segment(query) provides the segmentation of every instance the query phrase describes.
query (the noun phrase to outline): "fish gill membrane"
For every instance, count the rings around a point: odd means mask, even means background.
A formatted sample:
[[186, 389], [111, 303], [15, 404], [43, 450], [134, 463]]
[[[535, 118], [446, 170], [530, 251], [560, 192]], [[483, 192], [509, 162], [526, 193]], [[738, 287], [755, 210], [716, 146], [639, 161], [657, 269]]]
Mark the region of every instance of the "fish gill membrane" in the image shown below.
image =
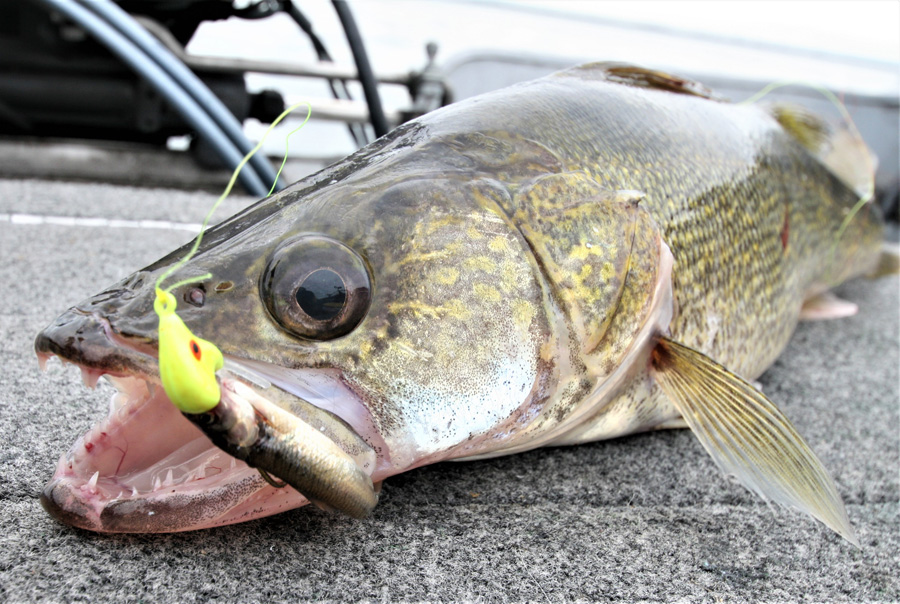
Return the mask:
[[[450, 106], [409, 122], [355, 154], [211, 229], [201, 250], [205, 227], [187, 253], [176, 252], [61, 315], [34, 342], [41, 363], [52, 355], [80, 365], [88, 383], [104, 373], [117, 388], [109, 418], [80, 438], [61, 459], [41, 498], [51, 515], [76, 526], [100, 531], [161, 532], [220, 526], [312, 503], [362, 518], [378, 503], [374, 484], [398, 472], [443, 460], [488, 457], [554, 444], [573, 444], [687, 424], [719, 466], [753, 492], [810, 514], [852, 543], [857, 543], [837, 489], [822, 465], [777, 407], [750, 384], [785, 346], [805, 300], [874, 267], [881, 230], [877, 211], [850, 212], [866, 205], [804, 146], [803, 131], [757, 108], [724, 103], [685, 79], [623, 65], [593, 64]], [[297, 313], [305, 280], [340, 291], [305, 316]], [[183, 266], [190, 277], [166, 288], [163, 281]], [[176, 315], [176, 299], [190, 303]]]

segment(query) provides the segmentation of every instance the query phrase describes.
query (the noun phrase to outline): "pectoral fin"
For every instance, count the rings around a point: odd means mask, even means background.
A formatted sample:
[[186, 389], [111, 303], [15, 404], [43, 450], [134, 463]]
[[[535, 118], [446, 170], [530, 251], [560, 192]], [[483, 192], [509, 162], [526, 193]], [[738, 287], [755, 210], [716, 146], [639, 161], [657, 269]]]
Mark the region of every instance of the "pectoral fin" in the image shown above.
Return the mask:
[[858, 547], [858, 543], [835, 485], [819, 460], [780, 410], [750, 384], [699, 352], [662, 337], [653, 354], [654, 378], [666, 395], [680, 412], [703, 446], [725, 473], [735, 475], [743, 485], [763, 497], [784, 505], [795, 507], [813, 516]]

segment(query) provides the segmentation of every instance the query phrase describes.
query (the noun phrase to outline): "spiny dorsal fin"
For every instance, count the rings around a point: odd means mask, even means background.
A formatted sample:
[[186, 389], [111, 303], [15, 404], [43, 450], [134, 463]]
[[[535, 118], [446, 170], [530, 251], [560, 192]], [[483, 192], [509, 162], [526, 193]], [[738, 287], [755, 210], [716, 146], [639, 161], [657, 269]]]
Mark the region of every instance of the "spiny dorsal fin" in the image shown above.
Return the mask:
[[666, 338], [661, 338], [653, 353], [654, 377], [670, 401], [674, 404], [704, 447], [724, 472], [735, 476], [746, 487], [763, 497], [784, 505], [795, 507], [811, 515], [858, 547], [859, 543], [850, 524], [842, 501], [832, 480], [816, 456], [780, 410], [753, 386], [701, 353]]
[[672, 75], [661, 71], [644, 68], [626, 63], [608, 62], [597, 62], [579, 66], [560, 73], [569, 74], [580, 72], [597, 72], [598, 76], [608, 81], [637, 87], [650, 88], [685, 94], [715, 100], [723, 100], [708, 88], [698, 82], [685, 78]]

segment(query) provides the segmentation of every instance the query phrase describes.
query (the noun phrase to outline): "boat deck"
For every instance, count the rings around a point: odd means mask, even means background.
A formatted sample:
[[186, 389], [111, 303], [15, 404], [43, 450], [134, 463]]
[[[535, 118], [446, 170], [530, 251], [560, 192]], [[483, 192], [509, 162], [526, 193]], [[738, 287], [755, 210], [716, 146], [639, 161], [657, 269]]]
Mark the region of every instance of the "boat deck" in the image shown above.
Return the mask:
[[[862, 546], [859, 551], [807, 517], [779, 508], [774, 510], [732, 481], [725, 480], [688, 430], [664, 431], [571, 448], [546, 449], [489, 461], [439, 464], [386, 480], [380, 504], [370, 519], [358, 521], [307, 507], [246, 524], [176, 535], [97, 535], [60, 525], [43, 511], [37, 497], [63, 451], [108, 409], [109, 389], [86, 390], [76, 369], [54, 363], [42, 375], [31, 348], [34, 335], [68, 307], [186, 242], [214, 200], [216, 194], [36, 180], [0, 180], [0, 283], [4, 284], [0, 319], [0, 436], [6, 451], [0, 458], [0, 601], [136, 601], [477, 600], [890, 601], [900, 600], [898, 476], [900, 440], [900, 284], [897, 277], [849, 282], [837, 292], [861, 307], [857, 317], [800, 325], [786, 352], [761, 380], [765, 392], [777, 402], [811, 444], [835, 478]], [[223, 218], [252, 200], [235, 197], [220, 211]]]

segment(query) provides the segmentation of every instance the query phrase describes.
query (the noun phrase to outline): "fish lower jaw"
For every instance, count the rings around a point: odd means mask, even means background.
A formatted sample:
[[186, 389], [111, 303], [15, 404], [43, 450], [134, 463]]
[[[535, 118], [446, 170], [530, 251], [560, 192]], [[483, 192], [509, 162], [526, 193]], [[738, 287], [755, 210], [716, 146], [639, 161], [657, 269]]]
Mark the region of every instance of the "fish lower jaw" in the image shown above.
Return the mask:
[[116, 387], [107, 417], [78, 439], [60, 459], [53, 477], [44, 488], [40, 499], [50, 514], [63, 522], [85, 529], [104, 532], [170, 532], [206, 528], [268, 515], [305, 504], [308, 500], [291, 488], [276, 489], [265, 482], [257, 471], [215, 447], [198, 428], [180, 414], [153, 378], [135, 375], [110, 375], [94, 368], [80, 366], [86, 386], [94, 386], [101, 375]]

